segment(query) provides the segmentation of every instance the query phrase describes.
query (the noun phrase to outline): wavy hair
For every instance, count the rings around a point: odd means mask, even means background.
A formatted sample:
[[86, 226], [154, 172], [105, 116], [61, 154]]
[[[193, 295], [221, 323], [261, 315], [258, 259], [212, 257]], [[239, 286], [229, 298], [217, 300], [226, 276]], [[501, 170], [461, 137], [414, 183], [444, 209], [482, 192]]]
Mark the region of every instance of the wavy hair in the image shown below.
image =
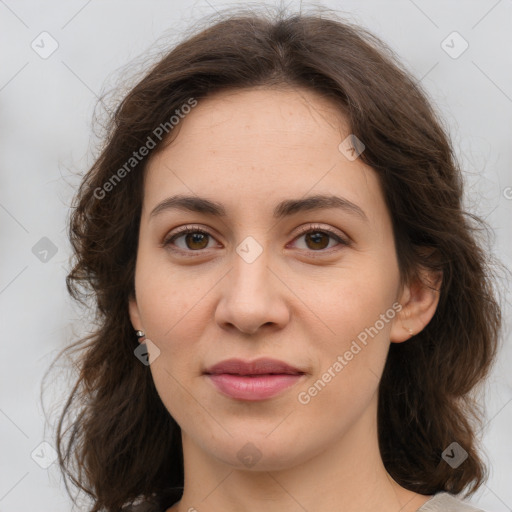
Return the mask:
[[[402, 486], [419, 494], [474, 492], [489, 476], [477, 448], [477, 429], [483, 415], [473, 392], [487, 377], [497, 354], [501, 316], [491, 255], [486, 253], [481, 235], [488, 228], [479, 217], [464, 210], [462, 173], [440, 116], [434, 110], [426, 93], [385, 43], [363, 28], [328, 11], [305, 14], [264, 13], [246, 9], [215, 18], [164, 53], [118, 103], [109, 120], [103, 147], [77, 189], [70, 215], [69, 230], [73, 262], [65, 283], [72, 298], [84, 305], [92, 297], [96, 330], [62, 350], [79, 355], [73, 361], [79, 373], [59, 418], [56, 439], [59, 464], [69, 493], [68, 480], [94, 500], [90, 512], [113, 512], [142, 500], [160, 511], [179, 501], [183, 488], [183, 459], [180, 428], [160, 401], [149, 369], [133, 355], [138, 345], [129, 317], [128, 300], [134, 293], [134, 276], [145, 170], [149, 157], [136, 162], [118, 183], [111, 180], [148, 138], [191, 98], [201, 99], [226, 89], [289, 87], [312, 90], [335, 102], [353, 132], [367, 146], [359, 158], [377, 173], [391, 217], [401, 280], [405, 282], [420, 276], [421, 267], [443, 273], [438, 309], [429, 324], [407, 342], [391, 345], [379, 388], [378, 417], [379, 446], [386, 471]], [[455, 470], [442, 459], [442, 452], [455, 440], [469, 455]], [[164, 146], [170, 136], [157, 140], [151, 156]], [[113, 185], [104, 193], [108, 180]]]

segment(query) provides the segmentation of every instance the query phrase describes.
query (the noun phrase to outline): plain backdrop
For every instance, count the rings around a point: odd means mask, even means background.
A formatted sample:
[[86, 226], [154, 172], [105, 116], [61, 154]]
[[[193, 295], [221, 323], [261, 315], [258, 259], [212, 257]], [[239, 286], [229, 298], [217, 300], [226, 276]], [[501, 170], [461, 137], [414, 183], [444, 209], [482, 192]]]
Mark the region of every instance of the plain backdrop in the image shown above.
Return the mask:
[[[68, 297], [65, 286], [70, 253], [65, 226], [72, 197], [81, 175], [93, 161], [92, 146], [97, 141], [91, 127], [98, 96], [116, 86], [129, 84], [126, 73], [136, 72], [155, 46], [171, 45], [197, 20], [235, 3], [214, 1], [50, 0], [39, 2], [24, 0], [0, 0], [0, 231], [1, 235], [0, 298], [2, 357], [0, 361], [0, 512], [62, 512], [72, 510], [54, 458], [54, 441], [45, 419], [40, 397], [42, 377], [59, 350], [88, 330], [86, 315]], [[390, 45], [425, 89], [445, 121], [466, 175], [468, 206], [488, 221], [496, 235], [489, 248], [510, 268], [512, 257], [512, 70], [510, 52], [512, 45], [512, 0], [448, 1], [444, 0], [336, 1], [319, 3], [370, 29]], [[512, 511], [512, 393], [509, 295], [505, 295], [505, 321], [501, 354], [487, 386], [488, 390], [484, 404], [487, 420], [481, 442], [491, 467], [490, 479], [470, 500], [490, 512]], [[66, 380], [49, 379], [45, 406], [53, 421], [61, 399], [70, 388]], [[290, 12], [301, 9], [299, 2], [287, 2]], [[302, 4], [304, 12], [316, 4]]]

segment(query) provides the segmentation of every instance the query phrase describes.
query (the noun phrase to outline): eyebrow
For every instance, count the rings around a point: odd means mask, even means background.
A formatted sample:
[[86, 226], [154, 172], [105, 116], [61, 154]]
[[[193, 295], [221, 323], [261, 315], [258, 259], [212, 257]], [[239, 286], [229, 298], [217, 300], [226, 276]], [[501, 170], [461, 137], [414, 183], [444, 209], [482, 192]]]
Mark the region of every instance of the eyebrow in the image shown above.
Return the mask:
[[[272, 212], [275, 219], [282, 219], [301, 212], [306, 212], [324, 209], [340, 209], [350, 214], [358, 216], [363, 220], [368, 222], [368, 218], [362, 209], [354, 203], [344, 198], [333, 195], [316, 195], [298, 199], [291, 199], [285, 200], [277, 204]], [[156, 206], [150, 213], [150, 219], [165, 211], [174, 209], [205, 214], [217, 217], [226, 217], [226, 211], [223, 205], [205, 198], [197, 196], [175, 195], [165, 199]]]

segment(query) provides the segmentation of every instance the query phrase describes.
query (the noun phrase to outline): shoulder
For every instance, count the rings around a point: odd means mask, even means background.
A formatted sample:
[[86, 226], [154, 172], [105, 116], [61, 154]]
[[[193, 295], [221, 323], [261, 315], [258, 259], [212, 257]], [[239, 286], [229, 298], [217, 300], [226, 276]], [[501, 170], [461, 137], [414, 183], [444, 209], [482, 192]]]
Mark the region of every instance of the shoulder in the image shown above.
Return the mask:
[[425, 502], [423, 506], [418, 509], [417, 512], [486, 512], [466, 502], [447, 492], [439, 492], [426, 502]]

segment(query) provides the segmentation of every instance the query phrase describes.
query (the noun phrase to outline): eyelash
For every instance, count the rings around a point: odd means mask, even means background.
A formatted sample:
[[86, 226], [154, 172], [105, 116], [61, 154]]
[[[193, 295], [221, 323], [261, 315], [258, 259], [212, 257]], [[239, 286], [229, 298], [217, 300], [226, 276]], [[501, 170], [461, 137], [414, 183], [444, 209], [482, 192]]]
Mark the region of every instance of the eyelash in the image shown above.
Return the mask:
[[[208, 249], [192, 250], [186, 250], [179, 248], [172, 248], [171, 245], [177, 238], [190, 233], [199, 233], [214, 238], [210, 233], [200, 228], [192, 226], [185, 226], [171, 236], [167, 237], [162, 243], [162, 247], [169, 247], [172, 251], [184, 253], [189, 257], [194, 257], [199, 255]], [[332, 230], [321, 227], [321, 226], [312, 225], [301, 228], [294, 240], [309, 233], [317, 233], [317, 232], [328, 235], [339, 243], [339, 245], [346, 246], [350, 246], [350, 240], [343, 238]], [[329, 254], [338, 247], [335, 246], [328, 249], [314, 250], [308, 250], [309, 252], [318, 253], [321, 255]], [[190, 253], [198, 253], [195, 255]]]

